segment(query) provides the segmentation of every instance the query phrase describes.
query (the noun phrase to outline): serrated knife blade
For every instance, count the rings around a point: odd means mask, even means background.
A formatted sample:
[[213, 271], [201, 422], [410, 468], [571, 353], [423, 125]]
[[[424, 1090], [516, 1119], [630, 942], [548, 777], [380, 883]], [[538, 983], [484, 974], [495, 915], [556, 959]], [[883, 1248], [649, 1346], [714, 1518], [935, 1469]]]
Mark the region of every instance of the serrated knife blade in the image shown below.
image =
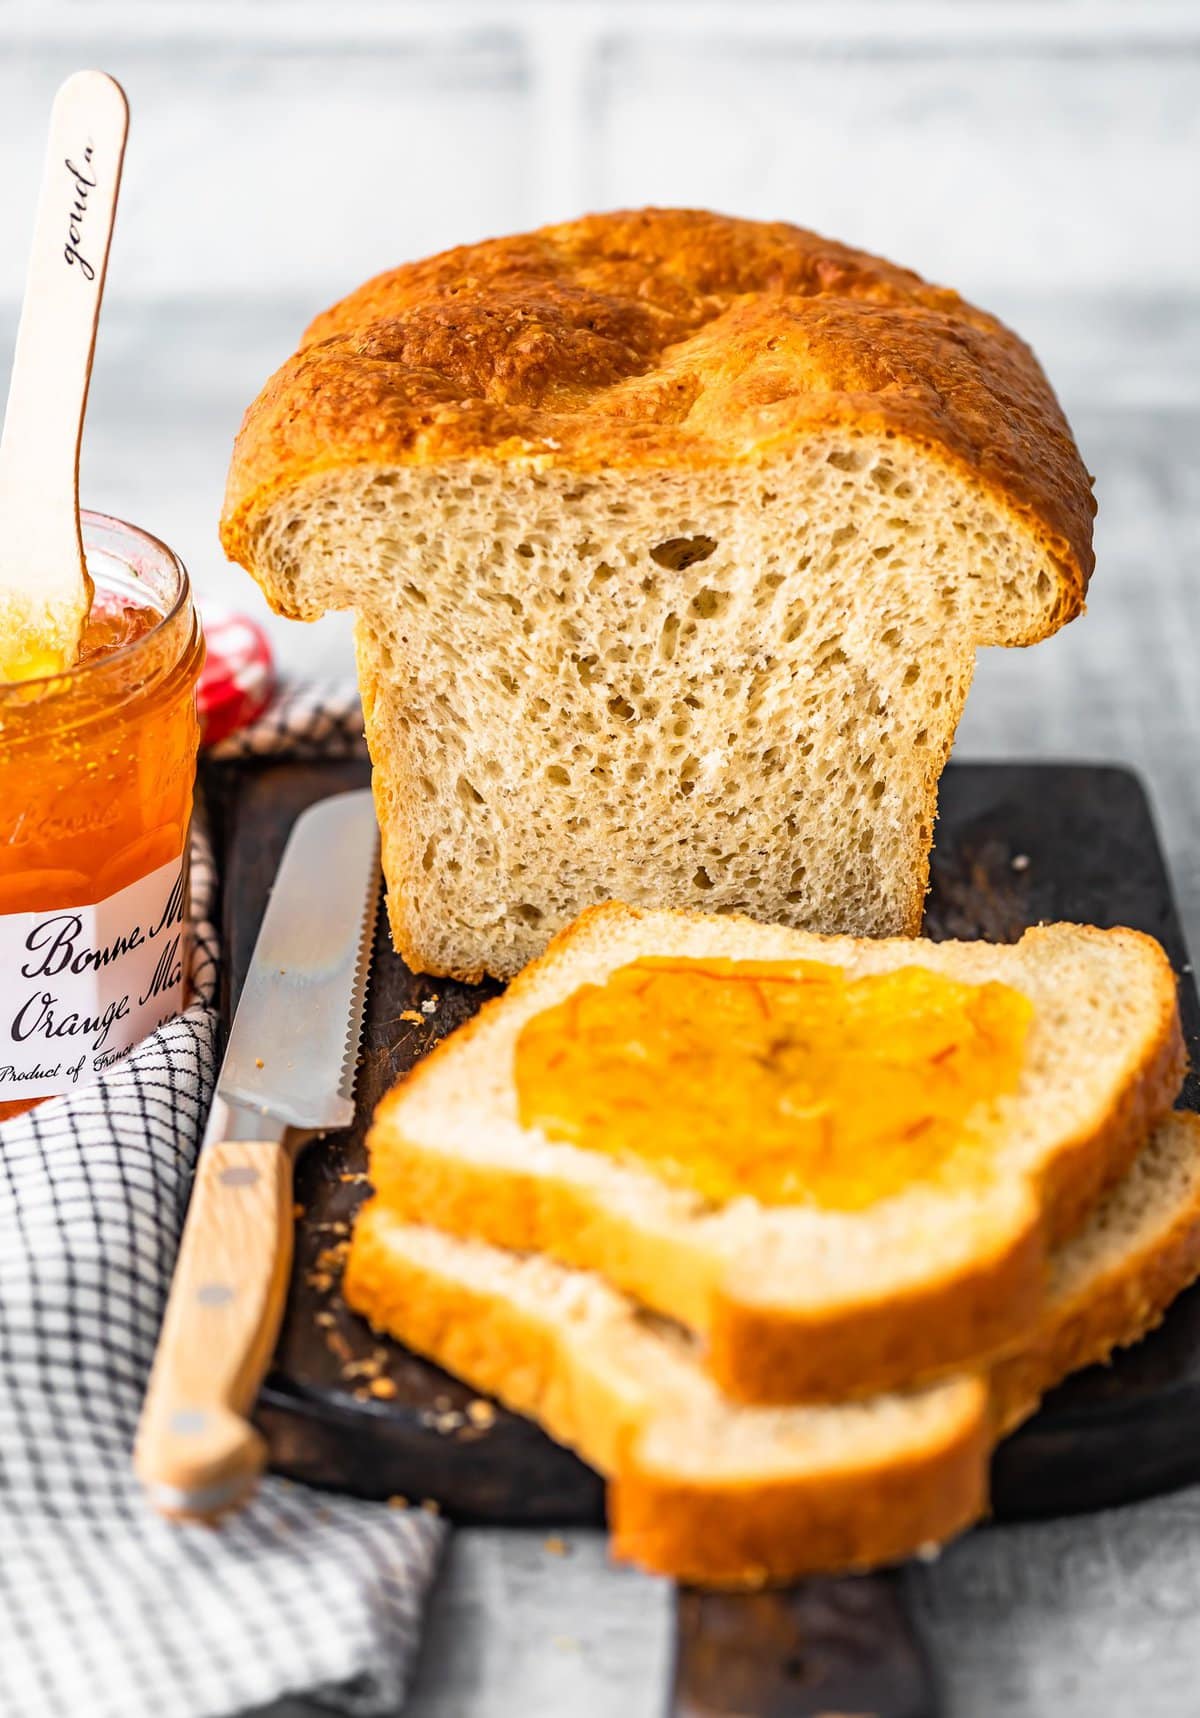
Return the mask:
[[167, 1515], [210, 1517], [234, 1508], [252, 1489], [266, 1459], [265, 1445], [248, 1418], [278, 1335], [289, 1281], [293, 1239], [292, 1173], [295, 1154], [313, 1134], [349, 1125], [380, 886], [378, 832], [370, 793], [332, 796], [304, 813], [293, 827], [269, 898], [219, 1076], [138, 1432], [133, 1464], [152, 1502]]
[[349, 1126], [354, 1117], [353, 1090], [380, 884], [378, 831], [370, 791], [334, 795], [300, 815], [285, 847], [232, 1024], [216, 1091], [226, 1102], [302, 1130], [321, 1131]]

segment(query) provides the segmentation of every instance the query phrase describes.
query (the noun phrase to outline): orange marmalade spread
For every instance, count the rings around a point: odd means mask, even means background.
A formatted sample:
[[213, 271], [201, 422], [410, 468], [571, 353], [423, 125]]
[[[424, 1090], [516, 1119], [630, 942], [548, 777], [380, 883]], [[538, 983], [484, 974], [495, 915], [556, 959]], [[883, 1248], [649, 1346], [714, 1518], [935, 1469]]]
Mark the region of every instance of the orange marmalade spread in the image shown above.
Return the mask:
[[767, 1205], [805, 1204], [846, 1211], [859, 1210], [916, 1182], [943, 1182], [972, 1174], [971, 1111], [1017, 1086], [1033, 1006], [1023, 994], [1001, 983], [968, 984], [918, 966], [853, 978], [838, 966], [822, 963], [646, 957], [618, 969], [602, 984], [588, 984], [527, 1022], [516, 1041], [515, 1068], [520, 1121], [550, 1136], [631, 1162], [719, 1204], [747, 1196]]
[[198, 738], [196, 688], [204, 650], [182, 567], [169, 550], [132, 528], [93, 515], [85, 517], [84, 530], [96, 591], [77, 664], [61, 674], [0, 685], [0, 1120], [59, 1090], [86, 1082], [179, 1006], [183, 960], [181, 868], [191, 812]]

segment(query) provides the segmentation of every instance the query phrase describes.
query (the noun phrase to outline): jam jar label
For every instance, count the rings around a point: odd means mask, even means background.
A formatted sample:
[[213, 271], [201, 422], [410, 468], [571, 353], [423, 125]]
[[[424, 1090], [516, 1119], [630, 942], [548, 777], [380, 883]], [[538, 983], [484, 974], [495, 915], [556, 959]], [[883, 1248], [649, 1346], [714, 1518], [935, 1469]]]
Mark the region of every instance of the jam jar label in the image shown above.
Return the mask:
[[181, 1011], [184, 988], [186, 867], [182, 856], [94, 905], [0, 915], [0, 1102], [57, 1095], [87, 1085], [128, 1054], [134, 1045]]

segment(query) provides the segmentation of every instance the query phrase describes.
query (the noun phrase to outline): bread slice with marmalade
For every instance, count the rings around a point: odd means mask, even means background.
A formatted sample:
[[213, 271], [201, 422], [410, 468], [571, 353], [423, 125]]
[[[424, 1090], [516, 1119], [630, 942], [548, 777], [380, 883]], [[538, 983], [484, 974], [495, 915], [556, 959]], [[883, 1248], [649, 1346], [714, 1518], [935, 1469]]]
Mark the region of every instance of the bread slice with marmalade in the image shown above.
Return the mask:
[[[381, 1205], [394, 1217], [596, 1272], [647, 1307], [700, 1333], [714, 1382], [731, 1396], [749, 1402], [834, 1401], [912, 1384], [1019, 1347], [1044, 1313], [1049, 1249], [1076, 1232], [1172, 1105], [1185, 1069], [1174, 978], [1160, 946], [1134, 930], [1052, 925], [1029, 930], [1015, 945], [823, 937], [737, 918], [642, 910], [611, 903], [588, 911], [499, 997], [435, 1050], [380, 1106], [370, 1136], [371, 1174]], [[964, 986], [1001, 986], [1028, 999], [1029, 1023], [1014, 1086], [975, 1104], [962, 1120], [970, 1151], [954, 1172], [911, 1177], [875, 1200], [847, 1210], [797, 1198], [779, 1204], [748, 1195], [721, 1199], [686, 1183], [686, 1158], [669, 1173], [652, 1160], [578, 1146], [521, 1123], [514, 1071], [517, 1042], [529, 1022], [636, 961], [666, 957], [684, 961], [816, 963], [854, 980], [918, 969]], [[703, 1106], [705, 1070], [700, 1068], [696, 1101]]]
[[1200, 1118], [1178, 1113], [1165, 1122], [1081, 1231], [1054, 1253], [1041, 1310], [1016, 1353], [994, 1366], [921, 1387], [850, 1403], [784, 1407], [738, 1405], [722, 1395], [702, 1363], [696, 1338], [680, 1326], [655, 1317], [597, 1276], [406, 1222], [376, 1198], [360, 1216], [345, 1282], [346, 1298], [378, 1328], [541, 1424], [607, 1476], [614, 1552], [647, 1569], [701, 1585], [748, 1586], [894, 1561], [942, 1542], [987, 1511], [987, 1460], [995, 1440], [1031, 1412], [1044, 1392], [1070, 1371], [1101, 1360], [1157, 1323], [1168, 1303], [1200, 1272]]

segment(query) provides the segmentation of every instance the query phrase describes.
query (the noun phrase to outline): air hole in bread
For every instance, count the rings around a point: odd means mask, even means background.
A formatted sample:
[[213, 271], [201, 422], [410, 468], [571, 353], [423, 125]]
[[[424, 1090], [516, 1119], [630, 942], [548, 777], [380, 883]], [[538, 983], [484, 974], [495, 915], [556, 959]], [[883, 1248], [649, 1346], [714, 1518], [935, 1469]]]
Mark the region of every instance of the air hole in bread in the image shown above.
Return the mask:
[[524, 612], [523, 605], [519, 599], [510, 593], [504, 592], [486, 592], [482, 594], [484, 600], [505, 605], [516, 615], [521, 616]]
[[465, 804], [484, 804], [484, 797], [470, 781], [465, 776], [460, 775], [457, 780], [456, 788], [459, 799]]
[[615, 694], [607, 700], [607, 707], [609, 711], [623, 721], [627, 721], [635, 718], [637, 713], [633, 705], [621, 695]]
[[728, 605], [731, 598], [731, 592], [717, 590], [710, 587], [702, 587], [692, 598], [689, 606], [690, 612], [701, 619], [710, 619], [718, 617]]
[[702, 535], [679, 537], [668, 539], [650, 548], [651, 559], [660, 566], [672, 571], [681, 571], [710, 557], [718, 546], [715, 539]]
[[705, 866], [699, 866], [694, 874], [692, 883], [701, 890], [710, 890], [714, 885], [713, 880]]
[[826, 462], [837, 469], [847, 472], [855, 472], [861, 469], [867, 463], [867, 455], [861, 451], [849, 449], [833, 449], [826, 455]]

